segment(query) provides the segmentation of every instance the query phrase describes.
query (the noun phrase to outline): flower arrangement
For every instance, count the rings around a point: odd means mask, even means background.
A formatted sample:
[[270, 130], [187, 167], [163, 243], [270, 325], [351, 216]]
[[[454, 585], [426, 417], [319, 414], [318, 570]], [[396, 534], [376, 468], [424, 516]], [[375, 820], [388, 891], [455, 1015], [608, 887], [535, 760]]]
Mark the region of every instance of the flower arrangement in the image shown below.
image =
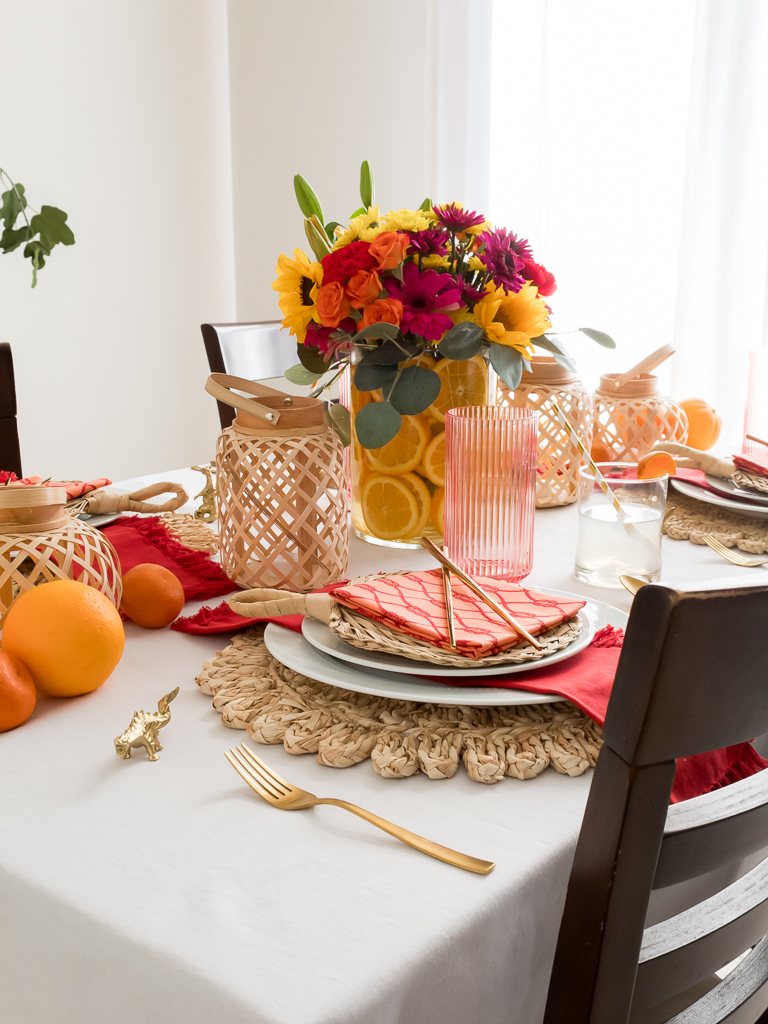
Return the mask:
[[[383, 214], [374, 202], [373, 176], [367, 161], [361, 167], [360, 190], [362, 204], [345, 227], [337, 222], [325, 223], [320, 201], [300, 174], [293, 181], [314, 261], [297, 248], [292, 259], [280, 254], [273, 288], [279, 292], [284, 325], [297, 340], [300, 363], [285, 373], [289, 381], [312, 385], [316, 396], [331, 385], [348, 364], [354, 346], [363, 354], [353, 373], [357, 392], [381, 392], [381, 399], [364, 405], [355, 416], [356, 437], [363, 448], [375, 450], [389, 443], [401, 429], [404, 416], [417, 416], [433, 405], [441, 390], [441, 376], [430, 367], [439, 359], [469, 360], [482, 353], [513, 392], [536, 347], [544, 350], [569, 369], [575, 366], [557, 335], [552, 335], [548, 299], [557, 290], [554, 275], [535, 260], [529, 242], [455, 202], [437, 204], [426, 198], [418, 209], [402, 209]], [[581, 331], [605, 347], [615, 347], [611, 337], [584, 327]], [[348, 432], [344, 410], [333, 407], [332, 417], [339, 432]]]

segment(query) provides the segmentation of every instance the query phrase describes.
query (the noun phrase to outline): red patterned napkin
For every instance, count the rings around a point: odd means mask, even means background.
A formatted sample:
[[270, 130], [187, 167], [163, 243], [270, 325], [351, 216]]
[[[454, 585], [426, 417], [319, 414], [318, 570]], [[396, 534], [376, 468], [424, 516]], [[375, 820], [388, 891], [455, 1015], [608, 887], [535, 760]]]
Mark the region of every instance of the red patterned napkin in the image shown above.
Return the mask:
[[237, 585], [231, 582], [218, 564], [213, 562], [205, 553], [192, 550], [184, 546], [170, 534], [162, 520], [155, 516], [124, 516], [102, 530], [117, 551], [123, 573], [140, 563], [151, 563], [163, 566], [172, 572], [180, 581], [184, 590], [186, 600], [210, 598], [237, 590]]
[[[339, 603], [399, 632], [447, 650], [451, 649], [449, 637], [441, 569], [434, 569], [377, 579], [336, 589], [335, 596]], [[460, 581], [451, 577], [457, 652], [471, 658], [478, 658], [498, 653], [519, 644], [521, 636]], [[586, 601], [559, 598], [523, 588], [519, 584], [477, 577], [477, 582], [534, 636], [573, 617]]]
[[11, 486], [38, 486], [43, 485], [51, 487], [60, 487], [66, 489], [68, 500], [72, 500], [92, 491], [109, 485], [113, 482], [105, 477], [88, 481], [60, 481], [44, 480], [39, 476], [27, 477], [20, 480], [14, 472], [2, 471], [0, 475], [0, 484]]
[[745, 472], [764, 477], [768, 477], [768, 454], [758, 453], [733, 455], [733, 462], [737, 467]]
[[[588, 648], [570, 658], [552, 665], [532, 669], [523, 673], [481, 678], [473, 677], [433, 677], [435, 682], [453, 686], [489, 686], [559, 695], [573, 703], [603, 726], [623, 641], [623, 630], [607, 626], [597, 632]], [[671, 802], [683, 801], [748, 777], [768, 767], [768, 762], [761, 757], [748, 742], [678, 760]]]

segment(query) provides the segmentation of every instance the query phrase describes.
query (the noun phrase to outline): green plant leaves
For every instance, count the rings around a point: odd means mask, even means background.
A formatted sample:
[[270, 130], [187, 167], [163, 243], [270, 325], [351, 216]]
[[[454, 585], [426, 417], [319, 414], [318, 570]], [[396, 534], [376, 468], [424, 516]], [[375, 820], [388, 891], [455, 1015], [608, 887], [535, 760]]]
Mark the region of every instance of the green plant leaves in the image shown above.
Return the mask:
[[423, 212], [429, 212], [433, 207], [433, 202], [430, 198], [426, 198], [419, 207], [419, 210]]
[[366, 213], [368, 208], [373, 207], [374, 191], [374, 177], [368, 161], [363, 160], [360, 171], [360, 192], [361, 200]]
[[326, 234], [322, 223], [315, 217], [304, 221], [305, 232], [311, 248], [317, 260], [321, 261], [323, 257], [332, 251], [332, 246]]
[[23, 253], [24, 257], [31, 259], [33, 269], [32, 288], [36, 287], [37, 281], [37, 271], [43, 268], [45, 264], [45, 257], [50, 255], [50, 250], [45, 247], [41, 242], [34, 240], [26, 244]]
[[301, 365], [318, 377], [327, 372], [328, 366], [319, 350], [315, 347], [307, 344], [297, 344], [297, 352]]
[[14, 187], [10, 189], [2, 194], [2, 205], [0, 208], [0, 220], [3, 221], [5, 229], [12, 229], [19, 214], [27, 205], [24, 186], [20, 183], [15, 183]]
[[369, 326], [361, 330], [354, 336], [353, 341], [356, 342], [366, 339], [387, 339], [394, 340], [399, 336], [400, 332], [399, 326], [391, 323], [381, 322]]
[[326, 224], [324, 229], [327, 236], [330, 242], [333, 243], [335, 236], [335, 229], [340, 226], [340, 222], [332, 221]]
[[299, 207], [306, 218], [309, 219], [315, 216], [322, 222], [324, 221], [323, 212], [318, 198], [308, 183], [301, 175], [297, 174], [294, 178], [294, 188]]
[[545, 335], [530, 339], [533, 345], [546, 350], [552, 354], [557, 362], [565, 368], [572, 372], [576, 371], [576, 364], [562, 344], [555, 338], [550, 338]]
[[308, 369], [300, 362], [284, 371], [284, 377], [292, 383], [302, 386], [314, 386], [320, 378], [320, 375]]
[[397, 342], [390, 340], [384, 341], [380, 346], [367, 352], [362, 362], [385, 365], [396, 364], [416, 354], [418, 350], [416, 346], [402, 339]]
[[399, 412], [387, 401], [367, 403], [355, 417], [355, 428], [358, 440], [363, 448], [369, 449], [382, 447], [394, 438], [402, 426], [402, 418]]
[[389, 401], [396, 410], [403, 415], [416, 415], [427, 409], [437, 398], [441, 389], [441, 379], [433, 370], [414, 365], [405, 367], [400, 374], [389, 396]]
[[339, 403], [335, 403], [324, 409], [324, 415], [327, 423], [340, 439], [345, 448], [351, 444], [351, 420], [349, 410], [343, 405]]
[[496, 372], [502, 379], [510, 391], [514, 391], [520, 383], [523, 369], [523, 355], [516, 349], [496, 343], [491, 343], [489, 352], [490, 362]]
[[477, 354], [481, 350], [483, 343], [483, 329], [477, 324], [468, 321], [456, 324], [445, 334], [438, 346], [439, 352], [445, 357], [455, 360], [466, 360]]
[[25, 225], [17, 229], [5, 228], [0, 238], [0, 249], [5, 253], [9, 253], [15, 250], [20, 245], [31, 237], [33, 232], [29, 226]]
[[386, 394], [392, 385], [397, 374], [397, 364], [391, 364], [387, 365], [363, 360], [356, 368], [354, 376], [355, 387], [362, 392], [374, 391], [382, 388]]
[[600, 345], [610, 349], [616, 348], [616, 343], [611, 336], [603, 332], [589, 328], [578, 328], [581, 332]]
[[47, 249], [47, 255], [56, 244], [71, 245], [75, 242], [74, 234], [66, 223], [67, 215], [64, 211], [51, 206], [43, 205], [39, 213], [32, 217], [30, 225], [34, 233], [39, 233], [41, 245]]

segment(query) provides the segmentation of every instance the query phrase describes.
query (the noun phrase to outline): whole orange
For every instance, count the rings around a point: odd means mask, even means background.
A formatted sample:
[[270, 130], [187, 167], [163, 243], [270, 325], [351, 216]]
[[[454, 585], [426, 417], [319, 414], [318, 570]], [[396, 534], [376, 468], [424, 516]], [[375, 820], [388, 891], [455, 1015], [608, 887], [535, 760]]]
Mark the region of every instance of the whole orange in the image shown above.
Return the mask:
[[28, 670], [18, 659], [4, 651], [0, 651], [0, 732], [8, 731], [27, 721], [35, 707], [37, 695], [34, 682]]
[[591, 448], [591, 455], [594, 462], [601, 463], [608, 463], [613, 461], [611, 451], [606, 445], [601, 442], [593, 441]]
[[125, 642], [124, 630], [118, 611], [107, 597], [95, 589], [77, 581], [57, 580], [39, 586], [20, 595], [10, 608], [3, 628], [2, 649], [17, 658], [26, 666], [39, 692], [52, 696], [73, 696], [90, 692], [104, 683], [119, 662]]
[[179, 615], [185, 602], [185, 597], [182, 585], [174, 574], [164, 567], [150, 563], [142, 563], [129, 570], [123, 577], [123, 592], [121, 611], [130, 619], [138, 625], [149, 628], [160, 628], [168, 625]]
[[706, 450], [712, 447], [719, 438], [722, 427], [722, 422], [720, 417], [712, 407], [702, 399], [689, 399], [680, 403], [688, 418], [689, 428], [687, 443], [691, 447], [702, 450]]

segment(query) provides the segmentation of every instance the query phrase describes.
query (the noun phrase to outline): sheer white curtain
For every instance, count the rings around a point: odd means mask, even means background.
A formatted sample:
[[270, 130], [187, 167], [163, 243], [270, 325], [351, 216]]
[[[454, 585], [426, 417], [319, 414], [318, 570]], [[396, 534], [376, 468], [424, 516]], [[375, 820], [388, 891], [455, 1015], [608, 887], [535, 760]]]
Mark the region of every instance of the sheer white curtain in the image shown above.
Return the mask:
[[561, 331], [591, 325], [615, 335], [619, 348], [610, 353], [577, 336], [571, 347], [587, 383], [594, 387], [600, 372], [624, 369], [658, 346], [674, 340], [679, 352], [662, 376], [675, 395], [704, 397], [719, 408], [725, 421], [724, 444], [735, 445], [742, 433], [747, 351], [765, 342], [768, 230], [768, 5], [762, 0], [634, 0], [617, 5], [614, 0], [540, 0], [494, 0], [490, 143], [490, 216], [530, 239], [537, 259], [554, 272], [560, 285], [552, 300], [554, 326]]

